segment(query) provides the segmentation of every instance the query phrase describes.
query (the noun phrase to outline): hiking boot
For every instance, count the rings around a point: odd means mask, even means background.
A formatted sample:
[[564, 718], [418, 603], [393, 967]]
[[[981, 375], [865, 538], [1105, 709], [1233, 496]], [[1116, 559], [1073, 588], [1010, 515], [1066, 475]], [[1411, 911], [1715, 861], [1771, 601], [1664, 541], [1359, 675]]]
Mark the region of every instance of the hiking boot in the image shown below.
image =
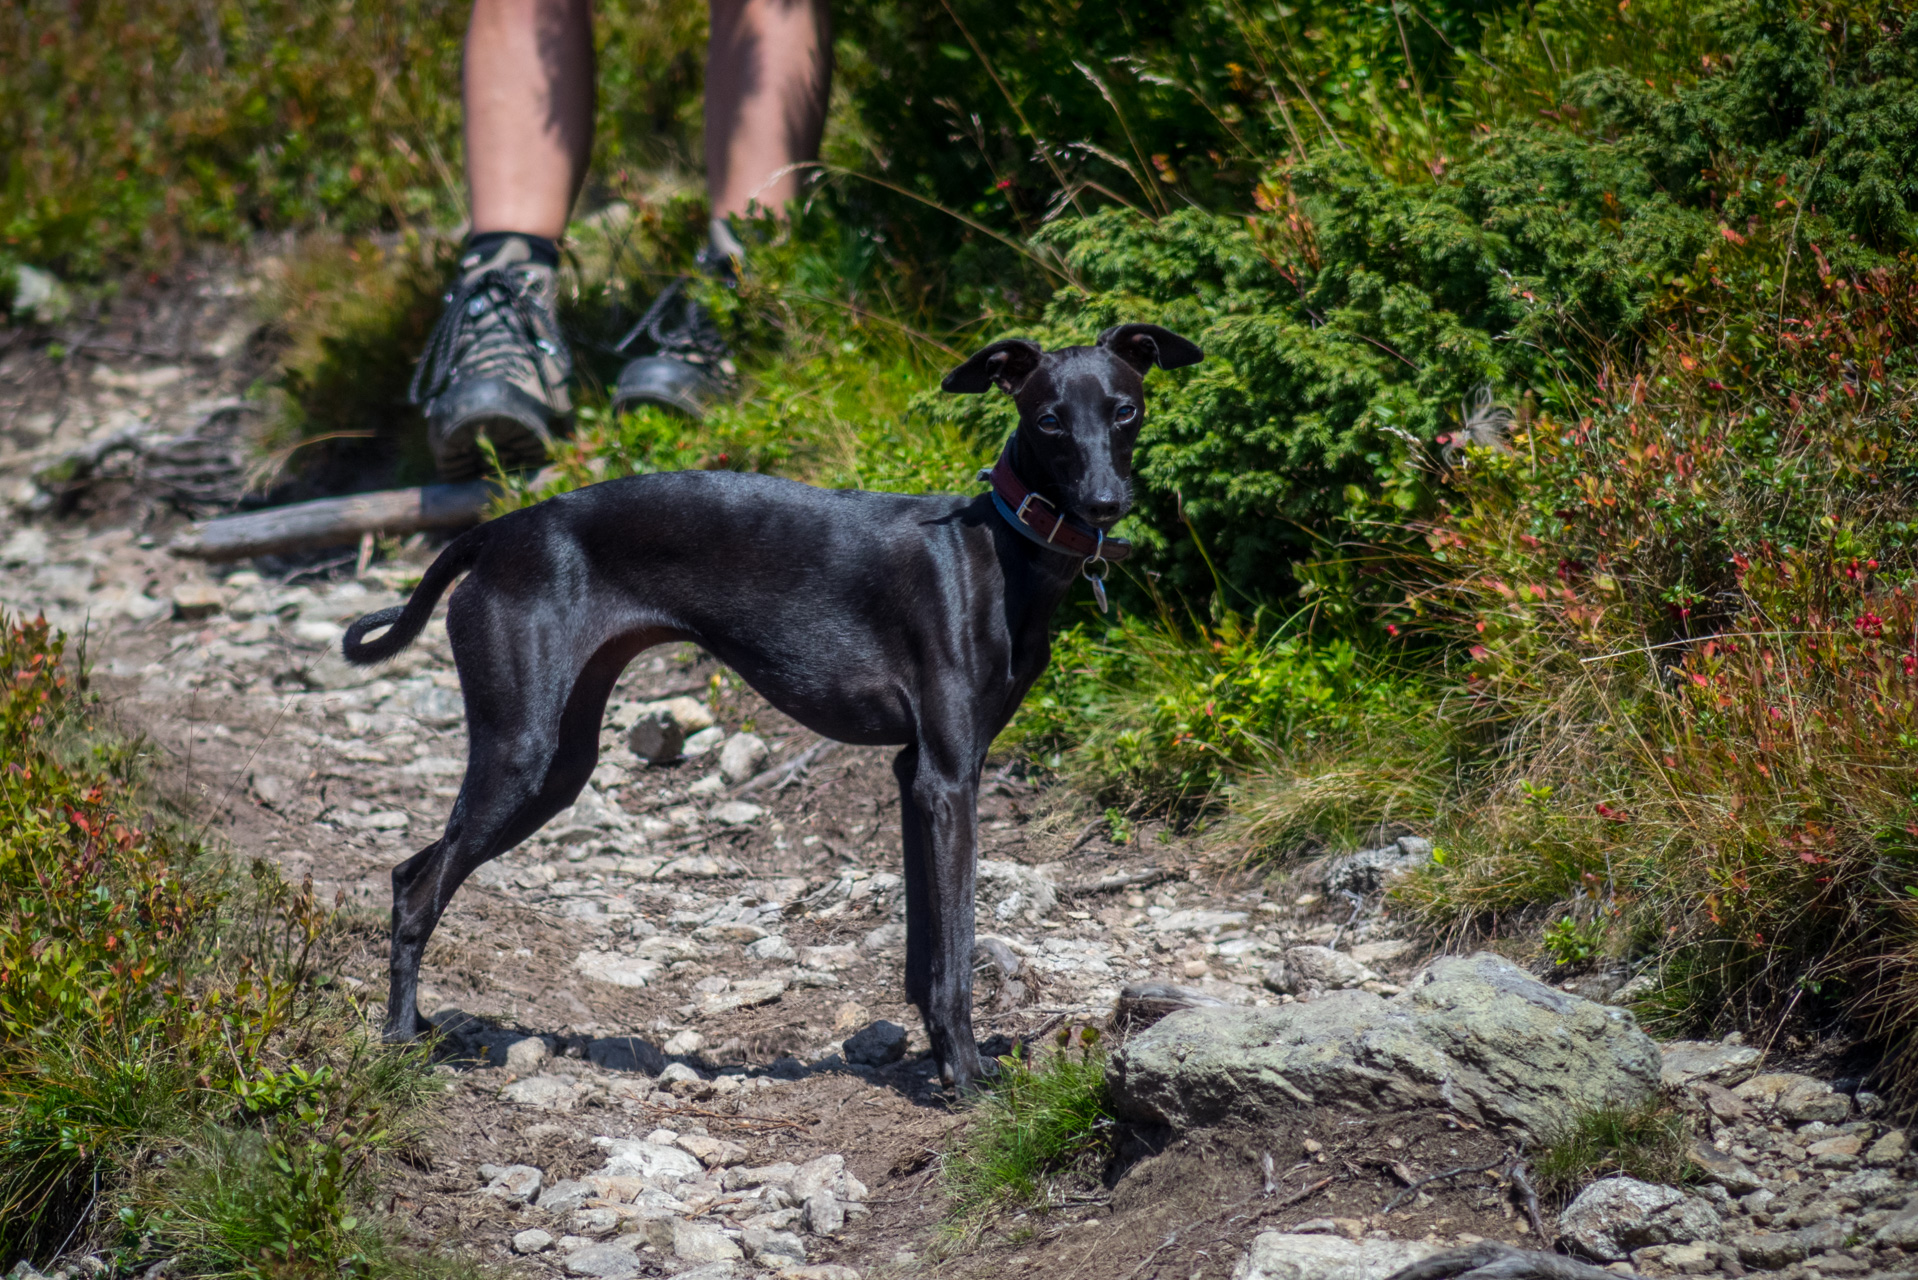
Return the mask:
[[536, 260], [525, 237], [509, 236], [484, 249], [471, 250], [460, 260], [461, 277], [443, 297], [446, 305], [413, 378], [408, 397], [427, 415], [429, 445], [441, 476], [450, 483], [478, 478], [486, 466], [478, 438], [488, 437], [507, 470], [534, 468], [544, 465], [552, 436], [573, 411], [567, 387], [573, 368], [555, 313], [555, 267]]
[[[730, 395], [736, 387], [736, 374], [728, 346], [710, 312], [686, 292], [687, 278], [681, 276], [658, 295], [635, 326], [614, 347], [621, 353], [643, 338], [654, 344], [654, 354], [634, 359], [622, 369], [613, 394], [614, 411], [623, 411], [640, 404], [655, 404], [698, 420], [712, 403]], [[723, 222], [716, 220], [713, 242], [701, 250], [696, 261], [702, 272], [731, 286], [736, 284], [735, 264], [742, 251]]]

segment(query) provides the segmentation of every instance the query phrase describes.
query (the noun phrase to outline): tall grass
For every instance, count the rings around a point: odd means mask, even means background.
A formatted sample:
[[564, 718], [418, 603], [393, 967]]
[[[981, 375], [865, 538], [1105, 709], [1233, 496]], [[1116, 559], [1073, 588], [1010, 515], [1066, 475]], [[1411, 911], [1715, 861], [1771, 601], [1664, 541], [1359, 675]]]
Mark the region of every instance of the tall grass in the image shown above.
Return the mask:
[[1057, 1050], [1035, 1060], [1022, 1054], [999, 1059], [997, 1074], [972, 1107], [963, 1136], [945, 1156], [943, 1167], [949, 1198], [949, 1216], [956, 1221], [976, 1220], [991, 1211], [1047, 1205], [1057, 1183], [1071, 1176], [1093, 1179], [1108, 1156], [1114, 1119], [1104, 1082], [1105, 1056], [1094, 1030], [1082, 1027], [1076, 1037], [1062, 1032]]

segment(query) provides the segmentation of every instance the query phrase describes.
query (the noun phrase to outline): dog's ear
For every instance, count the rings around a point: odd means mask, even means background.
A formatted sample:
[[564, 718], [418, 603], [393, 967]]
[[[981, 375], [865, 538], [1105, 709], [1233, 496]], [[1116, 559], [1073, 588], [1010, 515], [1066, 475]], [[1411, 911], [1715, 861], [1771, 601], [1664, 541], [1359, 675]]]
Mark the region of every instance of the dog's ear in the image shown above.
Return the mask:
[[1153, 365], [1166, 369], [1177, 368], [1201, 362], [1204, 353], [1192, 342], [1160, 326], [1140, 323], [1110, 327], [1099, 335], [1096, 345], [1110, 351], [1130, 364], [1143, 375]]
[[1012, 394], [1038, 366], [1043, 352], [1039, 344], [1026, 340], [1005, 340], [988, 345], [942, 379], [942, 390], [951, 393], [983, 393], [995, 384]]

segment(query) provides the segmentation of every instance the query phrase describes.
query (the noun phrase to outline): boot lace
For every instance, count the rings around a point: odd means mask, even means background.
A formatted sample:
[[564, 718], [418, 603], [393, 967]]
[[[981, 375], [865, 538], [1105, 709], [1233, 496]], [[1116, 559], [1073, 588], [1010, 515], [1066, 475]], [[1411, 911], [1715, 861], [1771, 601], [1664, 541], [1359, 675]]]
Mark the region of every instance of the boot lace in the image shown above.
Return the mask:
[[711, 312], [685, 293], [686, 277], [678, 277], [662, 290], [636, 323], [614, 346], [615, 353], [625, 353], [630, 346], [643, 337], [652, 340], [659, 354], [685, 360], [690, 363], [716, 366], [730, 354], [728, 346]]
[[559, 355], [559, 345], [546, 331], [555, 326], [540, 299], [537, 282], [527, 273], [509, 267], [492, 268], [454, 286], [444, 296], [445, 307], [409, 385], [409, 402], [422, 406], [457, 381], [517, 373], [530, 364], [550, 400], [558, 389], [545, 361], [532, 353], [536, 350], [550, 357]]

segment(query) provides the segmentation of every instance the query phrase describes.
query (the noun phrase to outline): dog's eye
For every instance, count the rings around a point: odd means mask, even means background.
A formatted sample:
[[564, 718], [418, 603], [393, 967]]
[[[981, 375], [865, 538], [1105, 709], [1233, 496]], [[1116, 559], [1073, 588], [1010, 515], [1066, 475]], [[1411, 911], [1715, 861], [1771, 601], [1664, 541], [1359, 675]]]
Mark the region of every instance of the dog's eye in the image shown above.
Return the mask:
[[1037, 419], [1037, 425], [1040, 429], [1049, 433], [1056, 433], [1061, 429], [1060, 422], [1056, 414], [1048, 413]]
[[1115, 420], [1122, 425], [1134, 421], [1138, 413], [1136, 407], [1130, 404], [1120, 405], [1115, 414]]

